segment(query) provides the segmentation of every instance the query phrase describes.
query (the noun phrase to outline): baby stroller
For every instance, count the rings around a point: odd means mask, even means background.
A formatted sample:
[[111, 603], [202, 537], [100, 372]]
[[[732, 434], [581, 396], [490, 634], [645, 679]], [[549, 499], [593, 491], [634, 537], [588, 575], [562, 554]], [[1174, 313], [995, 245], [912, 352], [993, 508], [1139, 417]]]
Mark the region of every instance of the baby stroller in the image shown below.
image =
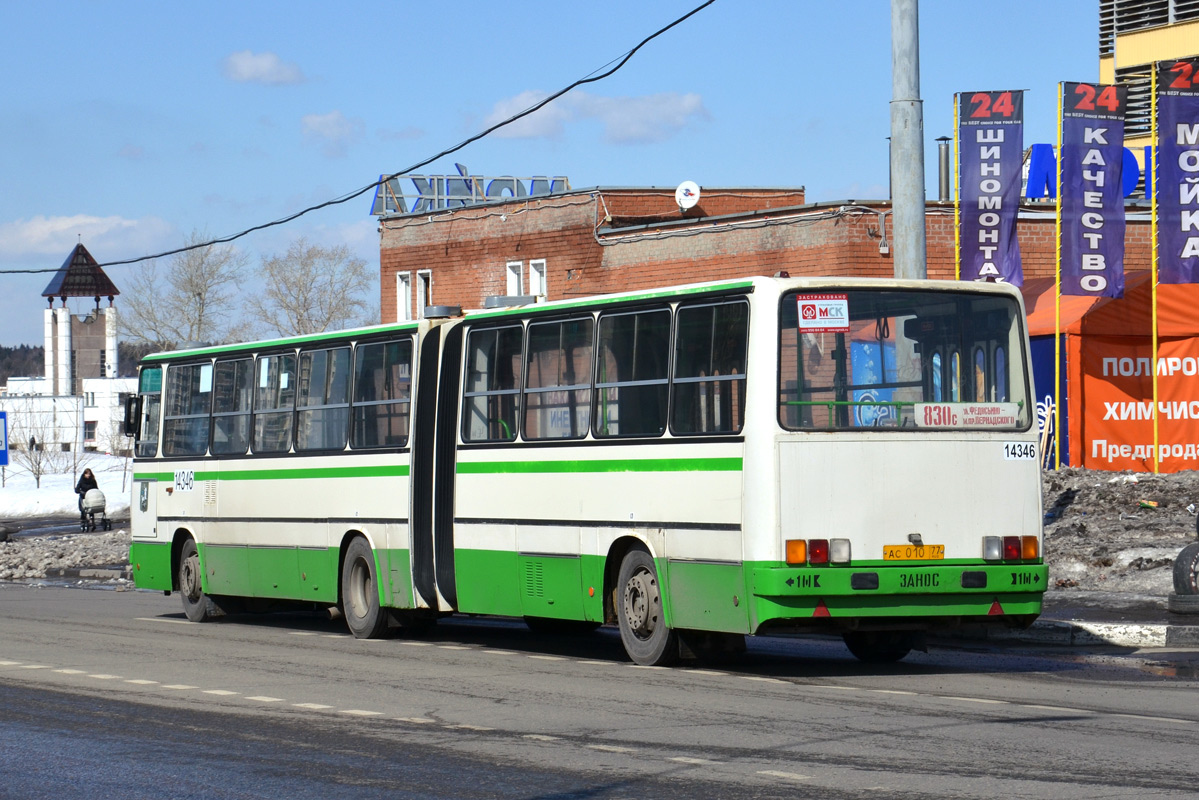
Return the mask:
[[81, 522], [81, 530], [85, 532], [98, 530], [98, 525], [105, 530], [112, 530], [112, 524], [106, 515], [106, 500], [104, 494], [98, 489], [89, 489], [82, 499], [82, 510], [84, 518]]

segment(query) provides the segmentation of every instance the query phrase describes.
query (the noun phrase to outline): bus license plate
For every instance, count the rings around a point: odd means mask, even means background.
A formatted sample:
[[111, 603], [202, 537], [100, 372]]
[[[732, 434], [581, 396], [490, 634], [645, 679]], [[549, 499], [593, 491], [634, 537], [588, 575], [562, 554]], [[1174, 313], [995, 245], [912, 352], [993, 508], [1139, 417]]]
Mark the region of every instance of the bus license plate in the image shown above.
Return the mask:
[[883, 560], [943, 560], [945, 556], [945, 545], [935, 544], [918, 545], [908, 544], [901, 545], [884, 545]]

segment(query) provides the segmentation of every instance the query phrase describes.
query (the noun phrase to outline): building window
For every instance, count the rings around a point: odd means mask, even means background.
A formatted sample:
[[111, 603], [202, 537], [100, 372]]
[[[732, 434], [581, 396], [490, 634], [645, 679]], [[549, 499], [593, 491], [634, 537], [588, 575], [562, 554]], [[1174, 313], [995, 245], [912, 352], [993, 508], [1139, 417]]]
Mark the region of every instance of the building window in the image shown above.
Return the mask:
[[396, 293], [397, 311], [396, 322], [412, 320], [412, 295], [411, 272], [401, 272], [396, 274]]
[[512, 261], [507, 263], [506, 268], [506, 295], [513, 296], [522, 294], [521, 288], [522, 280], [523, 262], [517, 261]]
[[417, 285], [417, 317], [423, 319], [425, 316], [425, 309], [432, 303], [431, 290], [431, 271], [426, 270], [422, 270], [417, 273], [418, 284]]
[[97, 421], [85, 421], [84, 426], [84, 440], [88, 442], [94, 442], [96, 438], [97, 426]]
[[546, 259], [538, 259], [529, 261], [529, 295], [547, 296], [546, 270]]
[[99, 371], [99, 377], [107, 377], [108, 375], [106, 365], [106, 350], [102, 349], [99, 352], [99, 362], [100, 366]]
[[94, 392], [87, 392], [84, 394], [85, 400], [85, 407], [95, 407], [96, 405]]

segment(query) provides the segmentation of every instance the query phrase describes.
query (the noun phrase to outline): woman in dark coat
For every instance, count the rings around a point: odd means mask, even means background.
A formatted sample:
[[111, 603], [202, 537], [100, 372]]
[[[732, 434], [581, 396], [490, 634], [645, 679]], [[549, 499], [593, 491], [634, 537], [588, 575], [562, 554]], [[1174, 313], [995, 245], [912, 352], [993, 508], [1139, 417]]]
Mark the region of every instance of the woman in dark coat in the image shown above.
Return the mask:
[[75, 488], [78, 498], [79, 509], [81, 517], [81, 521], [86, 521], [86, 515], [83, 509], [83, 500], [86, 494], [89, 490], [98, 488], [97, 482], [90, 468], [85, 468]]

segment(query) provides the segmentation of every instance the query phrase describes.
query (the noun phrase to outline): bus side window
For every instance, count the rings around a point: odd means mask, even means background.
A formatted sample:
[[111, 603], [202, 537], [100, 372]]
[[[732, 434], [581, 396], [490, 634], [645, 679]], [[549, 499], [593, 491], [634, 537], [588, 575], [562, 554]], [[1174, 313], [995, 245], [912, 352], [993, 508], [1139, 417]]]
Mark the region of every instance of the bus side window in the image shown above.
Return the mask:
[[235, 360], [218, 361], [215, 366], [213, 385], [213, 423], [212, 454], [217, 455], [243, 455], [247, 452], [250, 441], [250, 421], [253, 369], [253, 359], [244, 358]]
[[352, 446], [356, 449], [384, 447], [402, 447], [408, 443], [412, 381], [412, 339], [406, 338], [401, 340], [360, 344], [355, 348], [353, 399], [353, 435]]
[[261, 357], [257, 361], [257, 381], [254, 404], [254, 430], [253, 449], [255, 453], [287, 452], [290, 448], [294, 406], [296, 391], [295, 386], [296, 358], [293, 353]]
[[349, 379], [350, 347], [301, 352], [299, 363], [299, 392], [297, 401], [296, 450], [343, 450], [348, 440], [349, 414]]
[[671, 418], [671, 433], [687, 434], [740, 431], [744, 420], [748, 326], [748, 303], [741, 301], [679, 308], [677, 315]]
[[671, 312], [667, 309], [609, 314], [600, 317], [599, 328], [596, 383], [598, 394], [595, 411], [594, 432], [597, 437], [608, 437], [641, 435], [660, 436], [666, 429]]
[[516, 438], [518, 411], [520, 396], [520, 375], [523, 331], [520, 325], [500, 328], [472, 330], [468, 338], [464, 392], [462, 437], [464, 441], [511, 441]]
[[590, 418], [593, 339], [593, 318], [587, 318], [543, 323], [531, 323], [528, 328], [524, 417], [522, 431], [525, 439], [581, 438], [586, 435]]
[[163, 455], [168, 456], [189, 456], [204, 455], [208, 447], [212, 390], [213, 365], [209, 362], [200, 364], [171, 365], [168, 369], [165, 401]]

